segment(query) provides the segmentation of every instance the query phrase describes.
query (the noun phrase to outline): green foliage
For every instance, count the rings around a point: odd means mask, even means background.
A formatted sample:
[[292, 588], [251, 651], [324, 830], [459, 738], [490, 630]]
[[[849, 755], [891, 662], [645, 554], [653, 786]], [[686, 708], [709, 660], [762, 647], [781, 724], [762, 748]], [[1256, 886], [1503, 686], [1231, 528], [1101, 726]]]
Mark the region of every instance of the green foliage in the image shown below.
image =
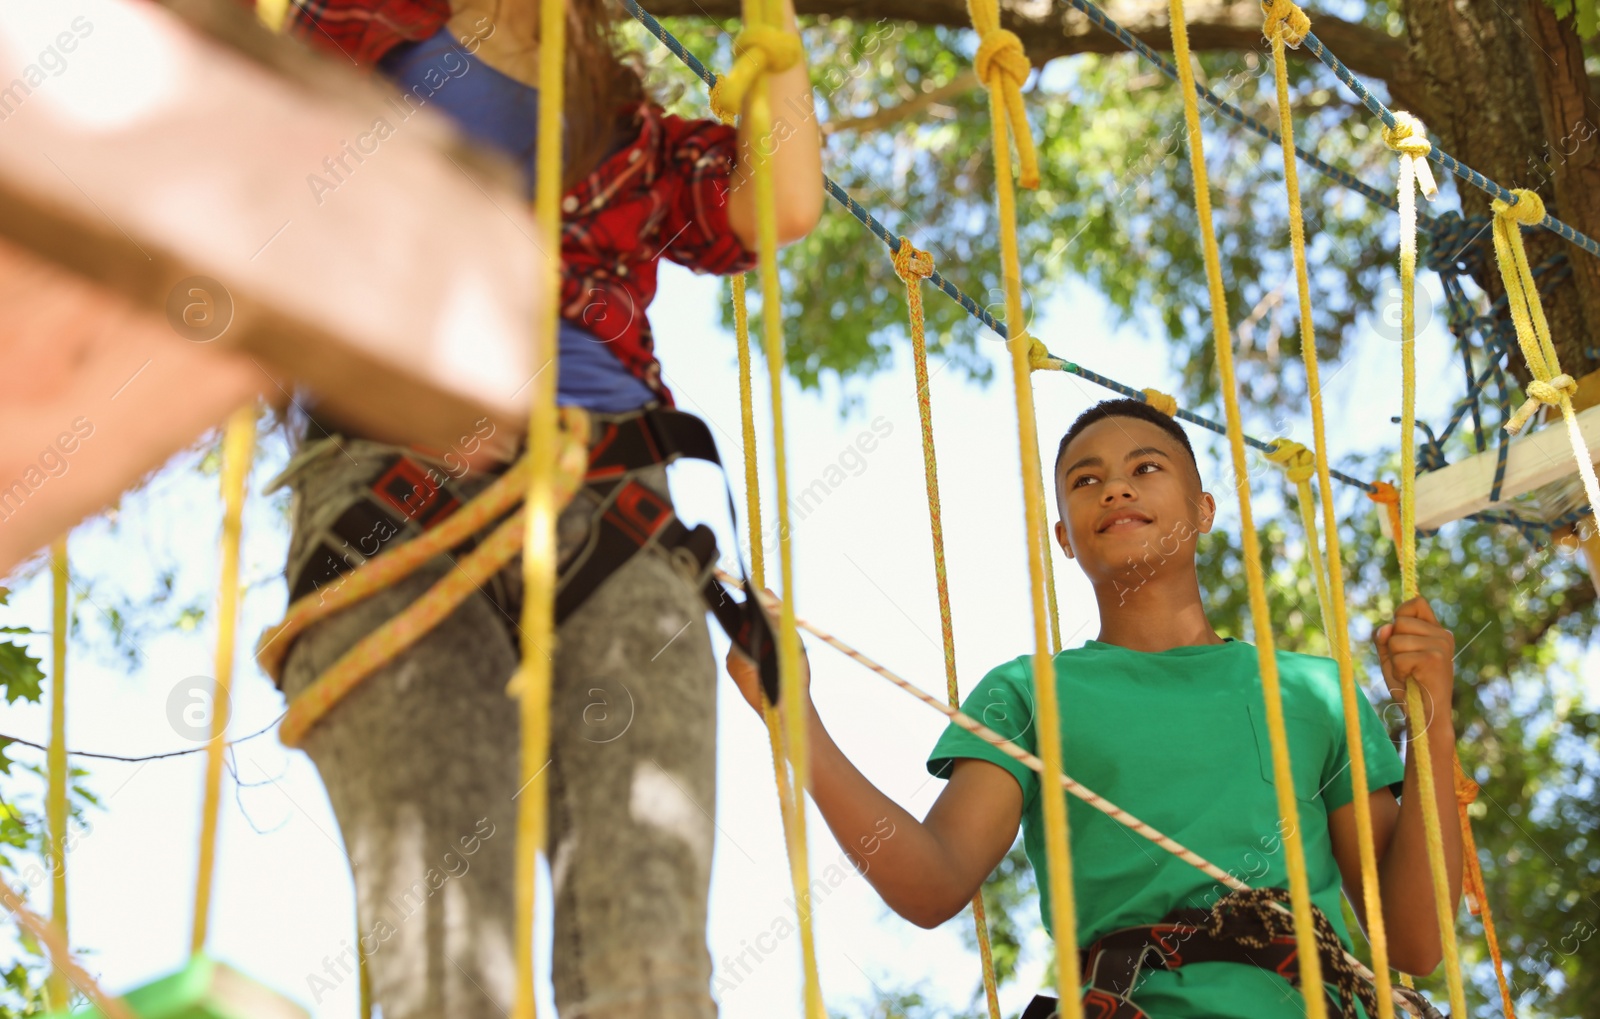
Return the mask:
[[[1044, 178], [1039, 190], [1018, 196], [1023, 285], [1037, 306], [1069, 279], [1083, 280], [1103, 294], [1123, 316], [1173, 339], [1188, 401], [1212, 399], [1215, 389], [1203, 271], [1176, 86], [1131, 54], [1056, 61], [1036, 80], [1027, 97]], [[978, 86], [877, 132], [838, 131], [829, 136], [825, 161], [829, 174], [894, 231], [931, 253], [939, 270], [998, 317], [1001, 302], [989, 117], [984, 91]], [[814, 386], [825, 376], [847, 379], [887, 367], [905, 331], [904, 293], [884, 245], [832, 201], [817, 231], [781, 252], [787, 367], [803, 385]], [[1304, 396], [1296, 330], [1282, 327], [1269, 310], [1283, 303], [1290, 270], [1279, 150], [1215, 116], [1207, 119], [1207, 147], [1229, 302], [1237, 320], [1256, 312], [1259, 337], [1239, 352], [1247, 399], [1257, 405], [1292, 406]], [[969, 67], [970, 32], [821, 17], [804, 28], [822, 122], [829, 125], [876, 113], [949, 83]], [[1302, 169], [1320, 353], [1337, 357], [1348, 329], [1361, 317], [1359, 296], [1373, 292], [1390, 258], [1378, 239], [1388, 214]], [[1393, 157], [1321, 67], [1294, 60], [1289, 70], [1301, 143], [1358, 175], [1387, 181]], [[969, 377], [986, 382], [991, 364], [980, 345], [998, 340], [957, 305], [929, 289], [925, 305], [930, 349]], [[1255, 52], [1201, 56], [1203, 77], [1214, 90], [1260, 120], [1276, 123], [1269, 61]], [[704, 93], [660, 47], [642, 45], [658, 88], [676, 94], [679, 111], [704, 115]], [[713, 68], [727, 67], [727, 38], [704, 24], [673, 22], [668, 26]], [[1055, 353], [1097, 365], [1071, 334], [1041, 336]], [[1390, 15], [1375, 9], [1368, 17], [1382, 24]]]
[[17, 960], [0, 973], [3, 977], [3, 984], [0, 988], [0, 1019], [19, 1019], [42, 1014], [45, 1009], [43, 989], [47, 973], [35, 950], [31, 959]]
[[1559, 18], [1575, 17], [1578, 36], [1585, 40], [1593, 40], [1600, 35], [1600, 3], [1595, 0], [1544, 0]]

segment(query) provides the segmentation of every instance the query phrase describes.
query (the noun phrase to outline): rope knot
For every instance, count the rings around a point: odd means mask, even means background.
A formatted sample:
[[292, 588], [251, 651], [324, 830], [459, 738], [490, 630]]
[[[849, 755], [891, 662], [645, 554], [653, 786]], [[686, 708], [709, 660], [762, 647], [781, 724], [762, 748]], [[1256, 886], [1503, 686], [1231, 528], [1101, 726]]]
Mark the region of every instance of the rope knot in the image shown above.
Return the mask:
[[899, 249], [892, 253], [892, 259], [895, 270], [900, 279], [909, 285], [930, 277], [935, 269], [931, 254], [914, 247], [905, 236], [901, 236]]
[[1394, 111], [1395, 125], [1384, 129], [1383, 138], [1387, 146], [1401, 154], [1403, 161], [1409, 161], [1411, 170], [1415, 175], [1418, 187], [1426, 198], [1430, 200], [1437, 194], [1437, 185], [1425, 158], [1433, 149], [1425, 134], [1425, 129], [1417, 118], [1405, 111]]
[[1522, 224], [1537, 225], [1545, 218], [1546, 212], [1542, 198], [1536, 193], [1527, 189], [1513, 189], [1512, 193], [1517, 199], [1514, 205], [1497, 198], [1490, 204], [1496, 216], [1502, 216]]
[[803, 47], [798, 35], [770, 25], [753, 25], [743, 29], [735, 39], [733, 48], [736, 55], [741, 59], [747, 55], [758, 56], [764, 61], [764, 70], [773, 73], [784, 71], [798, 64], [803, 55]]
[[803, 48], [798, 35], [769, 25], [753, 25], [744, 29], [734, 40], [735, 62], [726, 75], [722, 76], [713, 87], [713, 108], [724, 122], [731, 122], [732, 113], [741, 109], [748, 90], [760, 74], [781, 72], [798, 64], [803, 57]]
[[1283, 438], [1278, 438], [1273, 448], [1265, 453], [1266, 458], [1284, 469], [1290, 481], [1297, 485], [1308, 483], [1316, 471], [1316, 463], [1314, 454], [1302, 444]]
[[1265, 16], [1263, 30], [1264, 36], [1269, 40], [1280, 34], [1285, 44], [1291, 48], [1298, 48], [1310, 30], [1310, 19], [1300, 7], [1291, 0], [1262, 0], [1261, 5]]
[[1019, 184], [1026, 189], [1038, 188], [1040, 179], [1036, 150], [1025, 114], [1021, 89], [1033, 68], [1021, 40], [1014, 32], [1000, 27], [998, 5], [992, 0], [973, 0], [968, 4], [980, 39], [974, 58], [974, 67], [980, 81], [1000, 102], [1017, 145]]
[[1021, 40], [1015, 33], [1005, 29], [995, 29], [983, 34], [973, 62], [979, 79], [990, 89], [1002, 83], [991, 76], [997, 73], [1003, 76], [1003, 80], [1019, 88], [1024, 84], [1031, 71], [1031, 64]]
[[1146, 388], [1141, 390], [1147, 404], [1169, 417], [1175, 417], [1178, 410], [1178, 404], [1175, 397], [1153, 388]]
[[1400, 493], [1392, 483], [1380, 480], [1373, 482], [1372, 487], [1367, 494], [1369, 499], [1385, 506], [1393, 540], [1398, 544], [1402, 533], [1400, 506]]
[[715, 116], [725, 125], [731, 125], [736, 122], [738, 115], [738, 110], [729, 107], [725, 93], [725, 85], [727, 75], [718, 77], [710, 89], [709, 104]]
[[1049, 353], [1045, 345], [1030, 334], [1026, 338], [1029, 345], [1028, 350], [1028, 362], [1031, 370], [1056, 370], [1061, 368], [1063, 362]]
[[1560, 406], [1564, 400], [1569, 400], [1578, 392], [1578, 383], [1569, 375], [1562, 373], [1546, 381], [1537, 379], [1530, 382], [1526, 388], [1526, 399], [1505, 426], [1507, 432], [1514, 435], [1520, 431], [1535, 412], [1543, 405]]

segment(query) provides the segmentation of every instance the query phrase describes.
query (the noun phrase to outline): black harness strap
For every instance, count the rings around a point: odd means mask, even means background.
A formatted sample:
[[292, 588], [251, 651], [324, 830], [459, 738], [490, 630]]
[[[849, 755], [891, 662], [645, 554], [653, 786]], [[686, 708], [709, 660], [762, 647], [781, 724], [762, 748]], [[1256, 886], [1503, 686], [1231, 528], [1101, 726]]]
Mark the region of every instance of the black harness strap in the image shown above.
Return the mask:
[[[385, 460], [378, 477], [323, 531], [310, 555], [304, 560], [293, 580], [290, 596], [291, 603], [348, 574], [389, 547], [414, 538], [452, 514], [464, 501], [441, 472], [429, 469], [408, 456], [399, 453]], [[469, 550], [476, 542], [475, 538], [461, 545], [461, 551]]]
[[[778, 668], [771, 628], [750, 586], [741, 553], [739, 557], [745, 599], [738, 601], [712, 574], [718, 551], [713, 532], [705, 524], [688, 529], [676, 516], [668, 502], [633, 477], [641, 469], [687, 457], [723, 466], [708, 426], [697, 417], [677, 411], [654, 409], [603, 423], [600, 437], [592, 444], [586, 485], [600, 500], [586, 544], [562, 568], [557, 587], [555, 618], [558, 626], [634, 555], [653, 546], [662, 551], [698, 583], [706, 604], [735, 646], [757, 663], [765, 693], [774, 704], [779, 699]], [[737, 522], [732, 492], [727, 490], [730, 519]]]

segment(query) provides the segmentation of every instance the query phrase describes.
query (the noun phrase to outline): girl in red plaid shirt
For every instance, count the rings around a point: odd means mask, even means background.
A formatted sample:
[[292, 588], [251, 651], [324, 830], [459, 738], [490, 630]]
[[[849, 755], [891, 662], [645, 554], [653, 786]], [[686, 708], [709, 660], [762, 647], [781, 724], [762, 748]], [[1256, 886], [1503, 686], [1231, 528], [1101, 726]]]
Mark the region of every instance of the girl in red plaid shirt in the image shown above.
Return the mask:
[[[550, 779], [550, 855], [555, 898], [553, 982], [563, 1019], [702, 1019], [716, 1014], [704, 928], [713, 836], [716, 675], [700, 592], [663, 557], [647, 550], [630, 558], [557, 629]], [[369, 679], [307, 735], [304, 746], [322, 774], [352, 862], [362, 949], [384, 1018], [503, 1016], [512, 1004], [514, 848], [519, 742], [518, 717], [504, 690], [519, 657], [520, 564], [513, 564], [414, 647]], [[635, 66], [618, 55], [610, 0], [569, 0], [559, 399], [606, 420], [671, 403], [645, 316], [662, 256], [700, 272], [739, 273], [755, 262], [754, 187], [742, 186], [743, 129], [667, 115], [647, 95]], [[467, 135], [520, 161], [532, 196], [537, 113], [537, 0], [297, 0], [288, 30], [311, 45], [375, 69], [400, 87], [396, 112], [432, 107], [449, 115]], [[293, 598], [334, 582], [354, 563], [415, 536], [490, 480], [475, 474], [452, 476], [435, 505], [374, 531], [370, 522], [373, 486], [414, 466], [450, 471], [419, 451], [389, 446], [317, 418], [313, 408], [304, 445], [280, 479], [294, 491], [289, 577]], [[822, 205], [819, 141], [807, 69], [801, 64], [771, 79], [780, 240], [797, 240], [814, 226]], [[328, 619], [299, 638], [284, 664], [283, 691], [292, 698], [352, 645], [454, 568], [444, 554], [403, 582]], [[590, 537], [595, 501], [580, 493], [558, 523], [564, 562]], [[319, 1005], [349, 971], [348, 946], [334, 968], [308, 976], [307, 994]], [[307, 177], [316, 201], [336, 201], [341, 167], [334, 160]], [[638, 482], [668, 499], [665, 468], [639, 471]]]

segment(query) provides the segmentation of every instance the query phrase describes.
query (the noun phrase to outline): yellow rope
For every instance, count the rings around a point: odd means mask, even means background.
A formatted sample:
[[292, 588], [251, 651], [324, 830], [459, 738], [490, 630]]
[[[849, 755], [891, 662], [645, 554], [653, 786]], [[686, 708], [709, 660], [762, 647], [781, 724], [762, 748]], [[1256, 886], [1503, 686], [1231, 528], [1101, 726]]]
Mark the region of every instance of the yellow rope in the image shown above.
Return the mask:
[[272, 31], [277, 32], [282, 32], [286, 23], [292, 0], [256, 0], [255, 10], [259, 21]]
[[535, 212], [542, 250], [547, 254], [537, 286], [541, 292], [541, 318], [532, 324], [531, 363], [536, 373], [529, 401], [528, 448], [530, 467], [524, 508], [522, 642], [522, 662], [510, 690], [518, 698], [521, 727], [521, 780], [516, 827], [516, 873], [514, 897], [516, 977], [512, 1019], [536, 1019], [537, 1009], [534, 993], [534, 926], [538, 857], [548, 848], [548, 764], [554, 644], [555, 526], [559, 510], [553, 486], [557, 468], [558, 426], [556, 392], [560, 291], [562, 156], [567, 6], [561, 3], [540, 4], [539, 45], [539, 126], [536, 155]]
[[[1401, 340], [1402, 374], [1401, 469], [1397, 542], [1403, 602], [1419, 596], [1415, 517], [1415, 399], [1416, 393], [1414, 295], [1416, 256], [1415, 190], [1431, 198], [1436, 188], [1425, 158], [1431, 149], [1416, 118], [1402, 112], [1396, 115], [1396, 125], [1384, 131], [1384, 142], [1401, 154], [1398, 187], [1400, 211], [1400, 266], [1402, 301]], [[1431, 746], [1428, 742], [1421, 688], [1408, 678], [1405, 697], [1410, 746], [1416, 755], [1419, 793], [1436, 916], [1439, 927], [1452, 1014], [1466, 1015], [1455, 924], [1442, 839], [1442, 824], [1436, 796]], [[1449, 703], [1435, 706], [1449, 712]]]
[[1324, 559], [1317, 538], [1308, 479], [1303, 480], [1303, 447], [1293, 449], [1282, 439], [1268, 458], [1289, 460], [1290, 479], [1299, 485], [1299, 501], [1323, 610], [1323, 624], [1339, 671], [1342, 706], [1350, 765], [1363, 906], [1381, 1019], [1394, 1019], [1394, 1004], [1370, 802], [1364, 792], [1368, 787], [1368, 775], [1350, 642], [1339, 533], [1328, 461], [1325, 418], [1311, 304], [1297, 159], [1294, 149], [1293, 113], [1288, 90], [1285, 46], [1298, 46], [1310, 28], [1309, 18], [1296, 5], [1275, 0], [1263, 4], [1265, 15], [1264, 33], [1272, 42], [1282, 153], [1290, 212], [1289, 221], [1300, 314], [1300, 333], [1313, 426], [1312, 466], [1318, 479], [1327, 551]]
[[[1316, 459], [1313, 453], [1301, 444], [1285, 438], [1279, 438], [1272, 449], [1266, 452], [1266, 459], [1284, 468], [1287, 477], [1296, 488], [1298, 510], [1306, 537], [1306, 551], [1310, 561], [1318, 599], [1321, 622], [1330, 645], [1332, 646], [1332, 611], [1329, 599], [1329, 581], [1321, 549], [1316, 521], [1316, 507], [1310, 481], [1316, 474]], [[1302, 315], [1302, 328], [1308, 331], [1311, 327], [1309, 320]]]
[[1431, 148], [1415, 118], [1403, 111], [1396, 114], [1396, 125], [1383, 131], [1386, 144], [1401, 153], [1399, 172], [1398, 201], [1400, 208], [1400, 251], [1399, 256], [1402, 300], [1401, 325], [1402, 387], [1408, 398], [1403, 401], [1401, 428], [1401, 463], [1400, 532], [1397, 536], [1404, 598], [1414, 597], [1417, 591], [1415, 513], [1415, 412], [1413, 395], [1416, 387], [1415, 367], [1414, 285], [1416, 262], [1416, 227], [1415, 192], [1419, 187], [1430, 200], [1437, 189], [1425, 158]]
[[1141, 390], [1148, 404], [1162, 413], [1170, 417], [1175, 417], [1178, 410], [1178, 404], [1175, 397], [1153, 388], [1145, 388]]
[[[1422, 813], [1436, 915], [1440, 928], [1444, 962], [1452, 1015], [1466, 1015], [1460, 959], [1442, 840], [1442, 826], [1433, 771], [1432, 751], [1427, 736], [1428, 726], [1421, 687], [1409, 678], [1406, 683], [1406, 708], [1410, 748], [1417, 756], [1418, 791], [1422, 800]], [[1437, 710], [1449, 712], [1450, 704], [1434, 705]]]
[[[935, 576], [940, 611], [948, 700], [951, 707], [959, 707], [960, 695], [955, 656], [952, 615], [948, 584], [931, 408], [931, 395], [927, 363], [924, 312], [920, 282], [933, 274], [934, 266], [931, 255], [914, 247], [906, 237], [901, 236], [899, 249], [891, 255], [896, 272], [906, 287], [922, 444]], [[982, 965], [984, 984], [991, 1019], [1000, 1019], [1000, 1005], [981, 888], [972, 899], [974, 923]]]
[[224, 509], [214, 670], [215, 675], [211, 707], [212, 734], [207, 749], [191, 952], [200, 953], [206, 944], [213, 878], [224, 749], [224, 735], [228, 716], [240, 592], [239, 565], [243, 508], [255, 440], [257, 408], [253, 402], [232, 412], [224, 433], [221, 477]]
[[[991, 95], [991, 109], [995, 117], [1006, 116], [1017, 146], [1020, 185], [1029, 190], [1039, 185], [1037, 155], [1026, 118], [1021, 92], [1031, 70], [1031, 65], [1020, 38], [1014, 33], [1000, 27], [1000, 10], [998, 0], [968, 0], [969, 17], [979, 36], [979, 45], [974, 58], [975, 72]], [[1004, 143], [1004, 134], [997, 125], [997, 141]], [[1005, 167], [1009, 185], [1009, 148]], [[1008, 323], [1021, 321], [1008, 317]], [[1002, 169], [997, 161], [997, 173]]]
[[1525, 360], [1534, 378], [1527, 388], [1527, 399], [1505, 426], [1514, 435], [1541, 404], [1560, 407], [1596, 525], [1600, 528], [1600, 486], [1570, 398], [1578, 391], [1577, 381], [1562, 372], [1539, 295], [1529, 267], [1519, 224], [1536, 224], [1544, 218], [1544, 205], [1536, 193], [1523, 189], [1512, 190], [1518, 199], [1513, 206], [1497, 199], [1491, 204], [1494, 211], [1493, 234], [1497, 261], [1508, 297], [1508, 305]]
[[1239, 500], [1244, 558], [1272, 752], [1274, 782], [1280, 816], [1285, 826], [1284, 844], [1303, 994], [1309, 1019], [1326, 1019], [1327, 1008], [1320, 959], [1317, 952], [1303, 842], [1301, 836], [1284, 720], [1275, 649], [1256, 530], [1250, 500], [1250, 489], [1225, 293], [1214, 228], [1195, 88], [1182, 0], [1169, 0], [1175, 60], [1184, 104], [1189, 154], [1209, 288], [1213, 332]]
[[[792, 608], [794, 583], [782, 393], [784, 354], [781, 291], [776, 259], [777, 245], [776, 197], [769, 154], [761, 144], [749, 147], [753, 171], [765, 350], [771, 388], [779, 561], [784, 600], [777, 633], [782, 708], [795, 799], [787, 834], [792, 880], [799, 922], [804, 978], [805, 1016], [809, 1019], [826, 1019], [817, 968], [809, 893], [805, 815], [802, 793], [810, 773], [801, 686], [800, 642]], [[747, 137], [767, 139], [773, 129], [768, 76], [796, 65], [804, 56], [798, 37], [783, 28], [778, 0], [743, 0], [745, 29], [735, 42], [736, 61], [723, 80], [721, 99], [726, 109], [744, 109]]]
[[[68, 909], [65, 846], [68, 815], [68, 788], [69, 777], [65, 738], [69, 571], [67, 537], [63, 536], [52, 543], [50, 557], [53, 578], [52, 609], [51, 737], [47, 758], [48, 781], [47, 814], [49, 829], [49, 850], [47, 854], [52, 876], [51, 924], [58, 932], [63, 944], [70, 945], [68, 930]], [[51, 1010], [66, 1012], [71, 1000], [66, 971], [58, 963], [46, 984], [47, 1007]]]
[[[969, 0], [969, 13], [981, 40], [977, 70], [989, 94], [1007, 332], [1017, 413], [1034, 637], [1033, 675], [1038, 716], [1051, 722], [1038, 727], [1040, 756], [1053, 776], [1062, 770], [1060, 714], [1048, 633], [1043, 541], [1044, 494], [1030, 371], [1050, 364], [1041, 344], [1029, 337], [1022, 308], [1020, 267], [1008, 126], [1015, 126], [1024, 187], [1037, 184], [1037, 170], [1018, 88], [1017, 63], [1027, 64], [1015, 36], [999, 28], [998, 0]], [[1052, 787], [1042, 801], [1052, 923], [1057, 963], [1058, 994], [1063, 1019], [1080, 1019], [1082, 1011], [1077, 932], [1066, 798]]]
[[[759, 476], [753, 406], [751, 358], [745, 274], [739, 273], [731, 279], [740, 379], [741, 422], [745, 470], [746, 509], [753, 587], [760, 591], [765, 585], [764, 541], [759, 489]], [[786, 849], [790, 844], [796, 795], [788, 766], [784, 732], [778, 707], [766, 699], [764, 687], [762, 693], [762, 715], [768, 737]], [[786, 852], [793, 884], [806, 885], [806, 875], [796, 873], [797, 860]], [[717, 93], [714, 87], [712, 103], [714, 109], [718, 107]], [[720, 110], [725, 123], [734, 118]], [[814, 959], [803, 964], [808, 969], [814, 966]], [[802, 922], [809, 923], [808, 915]]]
[[[279, 740], [286, 746], [298, 746], [307, 732], [373, 673], [420, 640], [516, 556], [522, 546], [525, 515], [520, 507], [464, 556], [423, 595], [362, 638], [292, 699], [279, 728]], [[520, 499], [530, 470], [530, 456], [525, 456], [464, 506], [433, 529], [370, 560], [345, 579], [325, 600], [315, 591], [291, 606], [284, 620], [262, 637], [267, 646], [257, 652], [259, 662], [276, 678], [291, 640], [314, 622], [394, 584], [440, 552], [461, 543]], [[553, 499], [562, 508], [582, 484], [587, 468], [588, 416], [579, 407], [563, 407]]]

